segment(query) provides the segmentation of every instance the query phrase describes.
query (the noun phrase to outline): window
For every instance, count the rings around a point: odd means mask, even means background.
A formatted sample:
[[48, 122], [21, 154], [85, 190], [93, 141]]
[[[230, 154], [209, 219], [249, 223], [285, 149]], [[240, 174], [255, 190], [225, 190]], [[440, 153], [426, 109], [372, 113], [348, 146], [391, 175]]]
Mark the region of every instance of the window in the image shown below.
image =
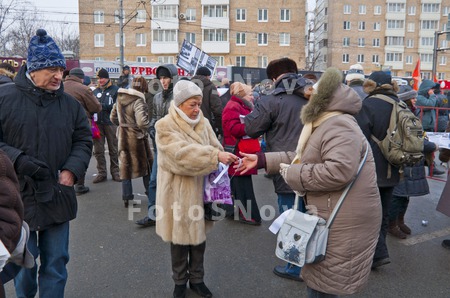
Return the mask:
[[446, 65], [447, 63], [447, 57], [445, 56], [440, 56], [439, 59], [439, 65]]
[[372, 63], [374, 64], [378, 64], [379, 62], [379, 55], [372, 55]]
[[374, 6], [374, 15], [381, 15], [381, 6]]
[[323, 54], [322, 60], [325, 64], [327, 61], [327, 54]]
[[392, 36], [387, 36], [386, 38], [385, 45], [388, 46], [403, 46], [404, 44], [404, 37]]
[[387, 12], [399, 13], [400, 12], [404, 13], [405, 11], [405, 3], [388, 3], [387, 6]]
[[203, 9], [203, 16], [206, 17], [212, 17], [223, 18], [228, 17], [228, 6], [226, 5], [205, 5]]
[[404, 21], [402, 20], [388, 20], [387, 23], [387, 29], [403, 29], [404, 27]]
[[194, 8], [187, 8], [186, 11], [185, 16], [186, 14], [186, 21], [189, 22], [195, 22], [196, 20], [196, 9]]
[[145, 56], [137, 56], [136, 58], [136, 62], [144, 63], [147, 62], [147, 57]]
[[421, 76], [422, 80], [426, 79], [430, 80], [431, 78], [431, 72], [421, 72]]
[[224, 56], [210, 56], [218, 62], [217, 66], [224, 66], [225, 62], [224, 64]]
[[236, 35], [236, 45], [246, 45], [246, 33], [241, 32], [237, 32]]
[[436, 20], [422, 20], [421, 23], [421, 29], [428, 30], [437, 30], [438, 28], [438, 21]]
[[402, 62], [403, 60], [403, 54], [401, 53], [386, 53], [386, 62]]
[[358, 54], [357, 57], [357, 62], [360, 63], [364, 63], [364, 54]]
[[266, 68], [268, 64], [268, 57], [266, 56], [258, 56], [258, 67], [262, 68]]
[[246, 9], [242, 8], [238, 8], [237, 10], [236, 8], [236, 21], [246, 21]]
[[416, 15], [416, 6], [411, 6], [409, 7], [408, 8], [408, 15]]
[[196, 34], [194, 33], [186, 32], [186, 37], [185, 39], [189, 42], [193, 44], [197, 43], [196, 42]]
[[343, 54], [342, 59], [342, 63], [349, 63], [349, 54]]
[[289, 46], [290, 44], [290, 33], [280, 33], [279, 38], [280, 47], [281, 46]]
[[408, 39], [407, 42], [407, 48], [413, 48], [414, 46], [414, 40], [412, 39]]
[[359, 14], [366, 14], [366, 5], [359, 5]]
[[408, 64], [412, 64], [413, 62], [412, 63], [413, 60], [411, 55], [409, 55], [405, 57], [405, 63]]
[[237, 56], [236, 59], [236, 66], [241, 67], [245, 67], [246, 57], [244, 56]]
[[450, 7], [448, 6], [444, 7], [443, 6], [442, 12], [443, 10], [443, 16], [448, 16], [448, 15], [450, 12]]
[[94, 47], [104, 47], [104, 34], [94, 34]]
[[410, 71], [406, 71], [405, 74], [406, 77], [412, 77], [412, 72]]
[[381, 29], [381, 23], [379, 22], [374, 22], [373, 26], [373, 30], [376, 31], [380, 31]]
[[358, 21], [358, 30], [361, 31], [365, 31], [365, 23], [364, 21], [360, 21], [359, 23]]
[[408, 26], [407, 31], [410, 32], [414, 32], [415, 30], [415, 23], [411, 22], [412, 23], [408, 23]]
[[343, 46], [346, 47], [350, 46], [350, 38], [348, 37], [344, 37], [343, 40]]
[[258, 44], [259, 46], [263, 46], [264, 44], [264, 46], [268, 45], [268, 34], [266, 33], [258, 33]]
[[445, 73], [441, 72], [439, 72], [438, 75], [438, 80], [445, 80]]
[[427, 63], [425, 62], [431, 63], [433, 60], [433, 54], [420, 54], [420, 58], [421, 62]]
[[372, 43], [373, 47], [380, 47], [380, 39], [378, 38], [374, 38]]
[[[118, 47], [120, 46], [120, 33], [116, 33], [115, 36], [115, 46]], [[122, 45], [125, 46], [125, 32], [123, 35], [123, 41]]]
[[365, 38], [358, 38], [358, 47], [365, 47]]
[[[119, 10], [115, 10], [114, 14], [115, 22], [116, 23], [120, 23], [120, 14]], [[125, 24], [125, 12], [126, 11], [122, 10], [122, 15], [123, 21]]]
[[344, 4], [344, 14], [351, 14], [351, 5], [346, 4], [345, 6]]
[[213, 41], [228, 41], [228, 30], [226, 29], [204, 29], [203, 31], [204, 41], [210, 42]]
[[146, 46], [146, 33], [136, 33], [136, 46]]
[[158, 62], [161, 64], [173, 64], [174, 62], [174, 57], [172, 56], [158, 56]]
[[448, 46], [448, 41], [446, 40], [442, 40], [441, 42], [441, 46], [439, 47], [443, 48], [447, 48]]
[[266, 9], [258, 9], [258, 22], [268, 22], [268, 10]]
[[290, 10], [288, 9], [281, 9], [280, 12], [280, 22], [290, 22]]
[[94, 11], [94, 23], [97, 24], [104, 23], [104, 12], [102, 11]]
[[95, 57], [94, 60], [97, 61], [104, 61], [104, 58], [102, 57]]
[[440, 4], [432, 3], [425, 3], [423, 4], [422, 5], [422, 13], [439, 13], [440, 9]]
[[434, 46], [434, 37], [424, 37], [420, 38], [420, 45], [423, 46]]
[[153, 30], [153, 42], [176, 42], [177, 40], [177, 30], [163, 30], [159, 29], [161, 30]]
[[344, 30], [351, 30], [351, 25], [350, 21], [344, 21], [343, 26]]
[[155, 19], [161, 19], [176, 18], [178, 17], [177, 12], [177, 6], [175, 5], [153, 5], [152, 8], [152, 18]]
[[146, 10], [137, 10], [136, 21], [138, 23], [146, 22]]

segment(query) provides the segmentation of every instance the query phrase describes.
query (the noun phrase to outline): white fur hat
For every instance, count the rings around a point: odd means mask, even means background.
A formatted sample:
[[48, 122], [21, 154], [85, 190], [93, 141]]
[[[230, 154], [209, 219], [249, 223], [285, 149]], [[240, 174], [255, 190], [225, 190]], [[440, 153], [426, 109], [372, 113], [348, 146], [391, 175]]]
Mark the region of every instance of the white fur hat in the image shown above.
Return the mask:
[[353, 64], [355, 65], [351, 65], [349, 70], [346, 75], [345, 80], [348, 82], [356, 79], [361, 80], [363, 81], [365, 78], [364, 74], [364, 70], [361, 64]]

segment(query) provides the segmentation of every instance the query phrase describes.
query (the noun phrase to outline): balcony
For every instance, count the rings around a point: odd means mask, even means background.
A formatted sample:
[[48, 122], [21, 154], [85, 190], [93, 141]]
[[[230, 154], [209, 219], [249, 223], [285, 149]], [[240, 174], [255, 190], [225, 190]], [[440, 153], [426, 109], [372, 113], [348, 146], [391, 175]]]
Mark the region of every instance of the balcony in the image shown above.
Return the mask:
[[165, 54], [178, 53], [179, 51], [179, 47], [178, 42], [153, 42], [155, 41], [151, 42], [151, 53], [154, 54]]
[[229, 41], [203, 41], [201, 47], [203, 51], [209, 54], [216, 53], [229, 53], [230, 51], [230, 45]]

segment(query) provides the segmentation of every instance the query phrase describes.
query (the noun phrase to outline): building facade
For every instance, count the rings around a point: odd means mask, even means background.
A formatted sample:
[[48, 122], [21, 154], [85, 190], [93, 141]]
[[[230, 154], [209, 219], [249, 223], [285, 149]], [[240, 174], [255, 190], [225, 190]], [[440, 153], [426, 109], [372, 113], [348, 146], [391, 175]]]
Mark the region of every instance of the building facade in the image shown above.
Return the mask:
[[[390, 69], [393, 76], [411, 76], [420, 57], [422, 79], [432, 79], [433, 56], [435, 45], [435, 32], [442, 32], [447, 30], [447, 22], [450, 11], [450, 0], [373, 0], [369, 1], [331, 0], [317, 0], [315, 9], [314, 34], [314, 52], [311, 56], [314, 60], [315, 70], [323, 70], [331, 66], [347, 71], [352, 64], [359, 63], [363, 66], [366, 74], [379, 70]], [[437, 51], [436, 73], [437, 79], [450, 79], [450, 71], [448, 55], [445, 51]], [[449, 47], [445, 34], [438, 35], [437, 48], [442, 49]]]
[[120, 1], [123, 8], [123, 26], [124, 64], [149, 62], [156, 63], [176, 63], [181, 45], [185, 39], [216, 59], [219, 66], [227, 66], [266, 67], [271, 60], [283, 57], [289, 57], [297, 62], [300, 69], [305, 67], [305, 1], [293, 0], [272, 1], [264, 0], [235, 1], [231, 0], [148, 0], [144, 1], [126, 0], [79, 0], [80, 60], [120, 61]]

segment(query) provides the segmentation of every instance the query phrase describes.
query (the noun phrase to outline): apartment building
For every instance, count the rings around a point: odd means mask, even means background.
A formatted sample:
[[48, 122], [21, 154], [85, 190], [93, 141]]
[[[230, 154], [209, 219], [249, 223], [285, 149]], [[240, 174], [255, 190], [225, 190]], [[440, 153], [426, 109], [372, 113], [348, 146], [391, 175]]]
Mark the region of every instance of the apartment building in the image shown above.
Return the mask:
[[144, 1], [128, 0], [79, 0], [80, 60], [120, 61], [120, 1], [123, 8], [123, 40], [125, 65], [135, 62], [176, 63], [176, 57], [184, 40], [189, 41], [217, 60], [219, 66], [266, 67], [271, 60], [283, 57], [289, 57], [295, 60], [300, 68], [305, 67], [305, 1], [293, 0], [272, 1], [264, 0], [235, 1], [231, 0], [148, 0]]
[[[347, 71], [351, 65], [359, 62], [363, 65], [366, 75], [377, 70], [390, 69], [393, 76], [411, 76], [419, 57], [421, 62], [422, 79], [430, 79], [432, 72], [433, 56], [436, 31], [441, 32], [447, 29], [447, 22], [450, 11], [450, 0], [372, 0], [368, 1], [334, 0], [317, 0], [315, 9], [314, 40], [314, 48], [315, 70], [323, 70], [330, 66], [334, 66]], [[449, 54], [444, 51], [439, 51], [437, 55], [436, 72], [438, 79], [450, 79]], [[449, 46], [445, 33], [438, 36], [438, 48], [442, 49]]]

